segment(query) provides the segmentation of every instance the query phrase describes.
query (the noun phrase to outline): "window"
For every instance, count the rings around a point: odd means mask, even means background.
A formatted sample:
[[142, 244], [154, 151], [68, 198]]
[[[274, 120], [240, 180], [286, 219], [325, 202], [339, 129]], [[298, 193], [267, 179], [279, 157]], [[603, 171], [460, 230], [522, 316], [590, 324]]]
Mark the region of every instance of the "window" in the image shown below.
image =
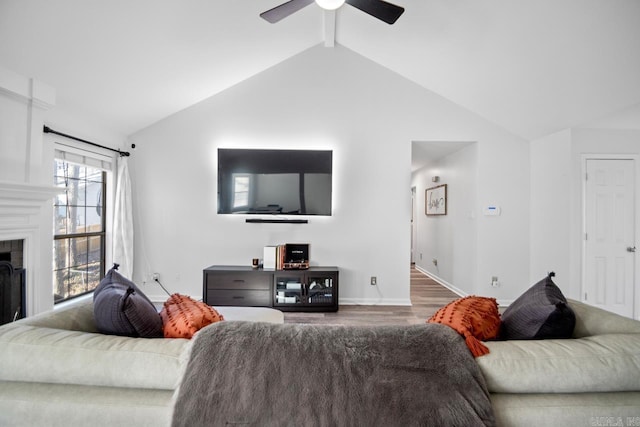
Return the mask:
[[234, 190], [233, 193], [233, 208], [235, 209], [249, 206], [249, 194], [250, 184], [251, 180], [249, 175], [234, 174], [233, 179]]
[[54, 302], [57, 303], [93, 291], [105, 273], [106, 192], [107, 174], [103, 169], [84, 164], [73, 163], [63, 159], [54, 159], [54, 185], [66, 189], [56, 197], [54, 204], [54, 230], [53, 259], [54, 281], [53, 286]]

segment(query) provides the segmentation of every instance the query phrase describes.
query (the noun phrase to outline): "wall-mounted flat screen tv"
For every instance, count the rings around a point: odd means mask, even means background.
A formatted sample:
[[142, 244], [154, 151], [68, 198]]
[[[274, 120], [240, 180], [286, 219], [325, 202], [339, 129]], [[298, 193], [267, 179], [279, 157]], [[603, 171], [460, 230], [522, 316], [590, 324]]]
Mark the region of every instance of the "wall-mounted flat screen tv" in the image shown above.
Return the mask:
[[222, 149], [218, 150], [218, 214], [302, 215], [332, 215], [332, 151], [320, 150], [238, 149]]

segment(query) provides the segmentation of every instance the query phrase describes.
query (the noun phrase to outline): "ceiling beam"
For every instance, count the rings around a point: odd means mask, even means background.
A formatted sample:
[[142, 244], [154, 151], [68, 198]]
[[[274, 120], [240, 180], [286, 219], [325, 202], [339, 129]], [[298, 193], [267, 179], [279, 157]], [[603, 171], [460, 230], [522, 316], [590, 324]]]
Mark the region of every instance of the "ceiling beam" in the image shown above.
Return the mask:
[[334, 47], [335, 43], [336, 10], [324, 10], [323, 18], [324, 24], [324, 43], [325, 47]]

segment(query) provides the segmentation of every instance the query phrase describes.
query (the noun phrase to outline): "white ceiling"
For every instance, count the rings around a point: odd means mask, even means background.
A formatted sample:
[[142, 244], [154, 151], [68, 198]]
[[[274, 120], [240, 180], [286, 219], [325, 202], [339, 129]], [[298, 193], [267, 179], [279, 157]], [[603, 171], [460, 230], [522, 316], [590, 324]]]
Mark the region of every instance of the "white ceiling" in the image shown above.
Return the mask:
[[[602, 120], [605, 125], [640, 126], [640, 0], [394, 0], [407, 10], [392, 27], [346, 5], [336, 12], [335, 41], [524, 138], [532, 139], [563, 129]], [[57, 92], [57, 111], [97, 124], [126, 136], [266, 69], [310, 47], [324, 41], [323, 11], [314, 4], [274, 25], [259, 18], [259, 13], [279, 4], [285, 0], [0, 0], [0, 65], [53, 86]]]

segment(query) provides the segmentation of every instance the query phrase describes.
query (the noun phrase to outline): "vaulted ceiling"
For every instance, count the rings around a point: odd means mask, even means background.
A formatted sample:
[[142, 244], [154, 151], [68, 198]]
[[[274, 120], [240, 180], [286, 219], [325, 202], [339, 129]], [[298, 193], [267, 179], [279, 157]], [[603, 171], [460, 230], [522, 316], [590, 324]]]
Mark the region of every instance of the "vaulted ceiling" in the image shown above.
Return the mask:
[[313, 4], [274, 25], [259, 18], [259, 13], [279, 4], [284, 0], [0, 0], [0, 66], [49, 84], [57, 90], [56, 110], [128, 135], [231, 86], [317, 44], [334, 41], [378, 63], [528, 140], [560, 130], [597, 121], [621, 127], [640, 127], [640, 0], [393, 0], [407, 9], [394, 25], [385, 24], [346, 4], [333, 15]]

